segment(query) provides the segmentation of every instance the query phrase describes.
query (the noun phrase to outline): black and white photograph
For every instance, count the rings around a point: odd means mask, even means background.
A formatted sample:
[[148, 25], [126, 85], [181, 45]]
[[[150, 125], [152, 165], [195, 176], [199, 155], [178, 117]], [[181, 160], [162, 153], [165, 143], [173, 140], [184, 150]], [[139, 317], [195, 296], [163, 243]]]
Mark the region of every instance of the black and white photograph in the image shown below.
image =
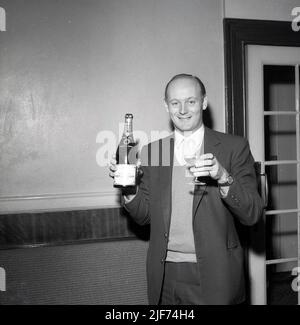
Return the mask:
[[90, 305], [103, 306], [99, 321], [119, 320], [134, 323], [140, 321], [189, 320], [198, 321], [202, 318], [200, 306], [247, 306], [300, 305], [300, 0], [0, 0], [0, 305]]

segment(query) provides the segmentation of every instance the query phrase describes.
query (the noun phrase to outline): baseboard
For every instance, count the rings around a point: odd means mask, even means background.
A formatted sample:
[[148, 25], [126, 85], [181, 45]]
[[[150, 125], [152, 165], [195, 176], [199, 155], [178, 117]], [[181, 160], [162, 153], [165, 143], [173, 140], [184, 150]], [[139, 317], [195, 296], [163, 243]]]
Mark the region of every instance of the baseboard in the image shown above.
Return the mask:
[[87, 209], [110, 208], [116, 208], [120, 207], [120, 198], [117, 190], [113, 190], [109, 191], [90, 192], [80, 193], [66, 193], [44, 194], [17, 196], [0, 196], [0, 214], [11, 214], [29, 212], [58, 211], [81, 210]]

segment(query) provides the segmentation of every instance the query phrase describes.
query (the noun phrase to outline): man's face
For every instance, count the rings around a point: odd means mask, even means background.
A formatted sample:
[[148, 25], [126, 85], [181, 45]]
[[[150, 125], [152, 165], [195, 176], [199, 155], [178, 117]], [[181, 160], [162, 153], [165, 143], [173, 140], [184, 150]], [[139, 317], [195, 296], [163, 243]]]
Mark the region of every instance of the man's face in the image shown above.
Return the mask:
[[166, 101], [167, 109], [170, 115], [170, 117], [176, 129], [181, 132], [192, 132], [197, 130], [201, 126], [203, 122], [202, 117], [202, 113], [205, 108], [206, 110], [207, 103], [207, 99], [202, 97], [200, 87], [196, 81], [190, 78], [181, 78], [176, 80], [175, 80], [169, 85], [168, 90]]

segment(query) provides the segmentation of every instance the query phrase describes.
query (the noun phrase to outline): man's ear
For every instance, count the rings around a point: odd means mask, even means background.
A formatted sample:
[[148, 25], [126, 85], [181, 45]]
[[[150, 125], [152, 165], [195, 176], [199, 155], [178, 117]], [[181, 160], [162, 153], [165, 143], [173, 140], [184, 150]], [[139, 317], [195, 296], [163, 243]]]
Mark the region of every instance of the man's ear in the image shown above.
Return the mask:
[[202, 108], [203, 110], [207, 110], [206, 109], [208, 105], [208, 100], [206, 94], [203, 99]]
[[166, 109], [166, 110], [169, 114], [169, 108], [167, 103], [165, 99], [164, 100], [164, 105]]

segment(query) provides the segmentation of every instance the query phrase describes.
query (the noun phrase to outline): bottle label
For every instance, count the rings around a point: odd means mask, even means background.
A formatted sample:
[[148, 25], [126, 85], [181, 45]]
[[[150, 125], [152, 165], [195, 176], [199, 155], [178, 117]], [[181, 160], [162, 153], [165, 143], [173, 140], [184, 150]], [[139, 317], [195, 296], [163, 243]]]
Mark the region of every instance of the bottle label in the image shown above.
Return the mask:
[[114, 185], [125, 186], [135, 186], [136, 184], [136, 169], [137, 169], [136, 165], [128, 164], [117, 164], [116, 167], [117, 168], [115, 172], [114, 181]]

